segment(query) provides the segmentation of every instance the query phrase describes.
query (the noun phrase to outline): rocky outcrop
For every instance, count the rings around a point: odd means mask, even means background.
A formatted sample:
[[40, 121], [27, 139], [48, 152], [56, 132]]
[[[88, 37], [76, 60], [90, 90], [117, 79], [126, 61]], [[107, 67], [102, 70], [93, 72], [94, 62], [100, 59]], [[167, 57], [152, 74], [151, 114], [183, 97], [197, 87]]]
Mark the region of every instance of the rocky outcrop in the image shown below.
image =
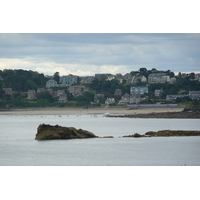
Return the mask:
[[200, 108], [199, 108], [194, 105], [188, 105], [190, 106], [186, 106], [183, 110], [182, 112], [186, 113], [189, 112], [196, 113], [200, 113]]
[[138, 133], [133, 134], [135, 135], [126, 135], [122, 137], [132, 137], [137, 138], [142, 137], [146, 137], [148, 136], [138, 134]]
[[181, 111], [183, 112], [168, 112], [156, 113], [140, 114], [124, 115], [116, 115], [110, 116], [108, 117], [112, 117], [129, 118], [170, 118], [187, 119], [199, 119], [200, 117], [200, 112], [185, 112]]
[[84, 138], [92, 138], [97, 137], [92, 133], [88, 131], [80, 129], [77, 129], [73, 127], [64, 127], [56, 125], [54, 126], [47, 124], [42, 124], [40, 125], [39, 125], [35, 139], [38, 140], [44, 140], [61, 139], [67, 139]]
[[99, 137], [102, 138], [115, 138], [112, 136], [105, 136], [103, 137]]
[[180, 130], [159, 130], [161, 131], [153, 132], [155, 131], [150, 131], [144, 134], [147, 136], [159, 136], [157, 137], [162, 136], [200, 136], [200, 131], [196, 131]]
[[132, 135], [126, 135], [122, 137], [131, 137], [135, 138], [146, 137], [160, 137], [177, 136], [200, 136], [200, 131], [196, 131], [180, 130], [159, 130], [161, 131], [153, 132], [155, 131], [150, 131], [146, 133], [144, 134], [146, 135], [143, 135], [136, 133]]
[[200, 108], [199, 108], [194, 105], [189, 105], [191, 106], [187, 106], [180, 112], [161, 112], [153, 113], [155, 112], [144, 114], [136, 114], [118, 115], [111, 115], [107, 117], [112, 117], [129, 118], [170, 118], [187, 119], [199, 119], [200, 117]]

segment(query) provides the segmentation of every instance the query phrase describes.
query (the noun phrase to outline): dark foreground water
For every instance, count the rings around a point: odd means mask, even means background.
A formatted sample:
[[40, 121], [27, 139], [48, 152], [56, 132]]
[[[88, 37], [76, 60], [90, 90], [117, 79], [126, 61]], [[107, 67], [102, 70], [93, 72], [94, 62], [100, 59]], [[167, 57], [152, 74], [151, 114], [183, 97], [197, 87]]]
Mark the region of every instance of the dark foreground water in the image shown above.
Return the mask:
[[[185, 165], [196, 166], [200, 166], [200, 137], [180, 137], [136, 138], [122, 138], [122, 136], [137, 133], [143, 134], [148, 131], [154, 131], [167, 129], [176, 130], [200, 130], [200, 119], [140, 119], [108, 118], [100, 116], [94, 116], [86, 115], [80, 116], [72, 115], [68, 116], [66, 115], [60, 116], [56, 115], [42, 116], [28, 116], [22, 115], [23, 116], [0, 115], [0, 166], [64, 166], [115, 166], [181, 166]], [[100, 138], [84, 139], [62, 140], [38, 141], [34, 139], [37, 131], [37, 127], [42, 123], [47, 123], [53, 125], [59, 125], [85, 129], [92, 132], [98, 136], [114, 136], [114, 138]]]

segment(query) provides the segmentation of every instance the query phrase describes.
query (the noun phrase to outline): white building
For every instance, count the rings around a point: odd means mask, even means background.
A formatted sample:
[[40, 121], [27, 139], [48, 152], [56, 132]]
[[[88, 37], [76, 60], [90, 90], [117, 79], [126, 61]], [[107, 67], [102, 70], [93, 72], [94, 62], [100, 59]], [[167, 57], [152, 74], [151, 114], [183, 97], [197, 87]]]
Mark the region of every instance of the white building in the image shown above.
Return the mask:
[[64, 94], [60, 94], [59, 98], [58, 102], [59, 100], [59, 103], [66, 103], [68, 101], [67, 98], [67, 94], [65, 92]]
[[141, 96], [137, 94], [133, 95], [129, 95], [127, 92], [126, 94], [122, 96], [120, 102], [119, 100], [119, 104], [123, 104], [134, 103], [139, 103], [141, 101], [140, 97]]
[[153, 74], [149, 74], [148, 79], [148, 83], [163, 83], [170, 82], [170, 76], [166, 75], [168, 74], [162, 73], [151, 73]]
[[200, 74], [198, 73], [196, 74], [195, 75], [195, 80], [200, 81]]
[[176, 78], [175, 77], [171, 77], [173, 78], [170, 78], [170, 84], [174, 84], [176, 82]]
[[76, 84], [77, 84], [77, 76], [70, 74], [68, 76], [64, 76], [60, 77], [59, 81], [60, 85], [60, 86], [64, 86], [64, 87], [69, 85]]
[[28, 90], [28, 94], [27, 98], [28, 100], [32, 100], [36, 99], [36, 91], [34, 90]]
[[49, 80], [46, 82], [46, 87], [48, 88], [53, 87], [57, 87], [58, 86], [56, 81], [53, 79]]
[[149, 92], [149, 87], [147, 86], [133, 86], [131, 87], [130, 88], [130, 94], [133, 95], [133, 94], [136, 95], [136, 94], [140, 95], [144, 95], [144, 94]]
[[115, 77], [115, 76], [111, 74], [109, 74], [106, 79], [106, 81], [110, 81], [116, 78]]
[[196, 99], [199, 100], [200, 98], [200, 91], [189, 91], [189, 96], [192, 100]]
[[115, 103], [115, 99], [113, 98], [107, 98], [105, 102], [105, 104], [110, 104]]
[[189, 96], [187, 95], [167, 95], [166, 98], [166, 100], [170, 100], [168, 101], [172, 100], [176, 100], [178, 98], [183, 98]]
[[65, 91], [63, 90], [56, 90], [58, 91], [54, 91], [54, 95], [55, 97], [59, 97], [60, 95], [65, 94]]
[[140, 76], [136, 75], [138, 76], [134, 76], [131, 83], [136, 83], [143, 82], [147, 82], [147, 78], [145, 76], [139, 75]]
[[80, 83], [84, 84], [85, 83], [92, 83], [93, 79], [94, 81], [94, 76], [84, 76], [80, 77], [80, 80], [81, 78]]
[[161, 90], [158, 89], [156, 90], [155, 91], [155, 96], [157, 97], [161, 96], [162, 92], [163, 94], [163, 89], [159, 89]]

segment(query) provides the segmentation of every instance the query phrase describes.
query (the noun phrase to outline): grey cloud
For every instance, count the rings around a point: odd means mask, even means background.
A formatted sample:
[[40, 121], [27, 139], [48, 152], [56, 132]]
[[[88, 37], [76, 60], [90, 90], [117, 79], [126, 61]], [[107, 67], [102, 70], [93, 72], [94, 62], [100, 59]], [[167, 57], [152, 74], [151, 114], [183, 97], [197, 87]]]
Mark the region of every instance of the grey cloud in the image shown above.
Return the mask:
[[0, 34], [0, 58], [28, 58], [37, 61], [61, 63], [68, 63], [82, 65], [93, 65], [97, 66], [108, 65], [126, 65], [128, 70], [135, 70], [135, 67], [139, 66], [149, 68], [155, 67], [156, 68], [165, 70], [170, 69], [174, 71], [189, 71], [191, 70], [200, 71], [200, 61], [199, 57], [200, 53], [200, 34], [117, 34], [113, 33], [107, 34], [91, 34], [68, 34], [59, 33], [53, 34], [41, 34]]

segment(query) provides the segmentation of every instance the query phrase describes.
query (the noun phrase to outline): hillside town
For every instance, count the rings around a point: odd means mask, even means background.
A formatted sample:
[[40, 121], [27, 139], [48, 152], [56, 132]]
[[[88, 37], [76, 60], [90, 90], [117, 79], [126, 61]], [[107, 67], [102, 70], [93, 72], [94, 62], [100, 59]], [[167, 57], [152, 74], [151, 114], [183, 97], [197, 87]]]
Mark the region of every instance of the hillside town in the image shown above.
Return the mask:
[[79, 105], [74, 103], [76, 101], [82, 102], [80, 106], [109, 105], [118, 105], [141, 104], [145, 103], [152, 104], [163, 104], [178, 103], [188, 101], [200, 100], [200, 73], [190, 73], [188, 74], [179, 72], [178, 76], [170, 71], [160, 71], [155, 69], [149, 70], [145, 68], [141, 68], [137, 71], [133, 71], [124, 75], [120, 74], [112, 75], [114, 74], [96, 74], [93, 76], [78, 76], [70, 74], [63, 76], [59, 76], [59, 72], [57, 72], [52, 76], [43, 77], [47, 80], [43, 83], [43, 87], [30, 86], [27, 91], [16, 91], [11, 87], [4, 87], [9, 85], [9, 81], [8, 79], [1, 70], [0, 79], [2, 89], [0, 102], [1, 107], [11, 104], [12, 96], [15, 95], [15, 97], [21, 95], [20, 101], [30, 103], [27, 105], [36, 105], [36, 100], [42, 102], [41, 99], [45, 99], [42, 105], [49, 105], [44, 103], [55, 103], [51, 105], [56, 105], [55, 101], [60, 104], [64, 104], [66, 106]]

